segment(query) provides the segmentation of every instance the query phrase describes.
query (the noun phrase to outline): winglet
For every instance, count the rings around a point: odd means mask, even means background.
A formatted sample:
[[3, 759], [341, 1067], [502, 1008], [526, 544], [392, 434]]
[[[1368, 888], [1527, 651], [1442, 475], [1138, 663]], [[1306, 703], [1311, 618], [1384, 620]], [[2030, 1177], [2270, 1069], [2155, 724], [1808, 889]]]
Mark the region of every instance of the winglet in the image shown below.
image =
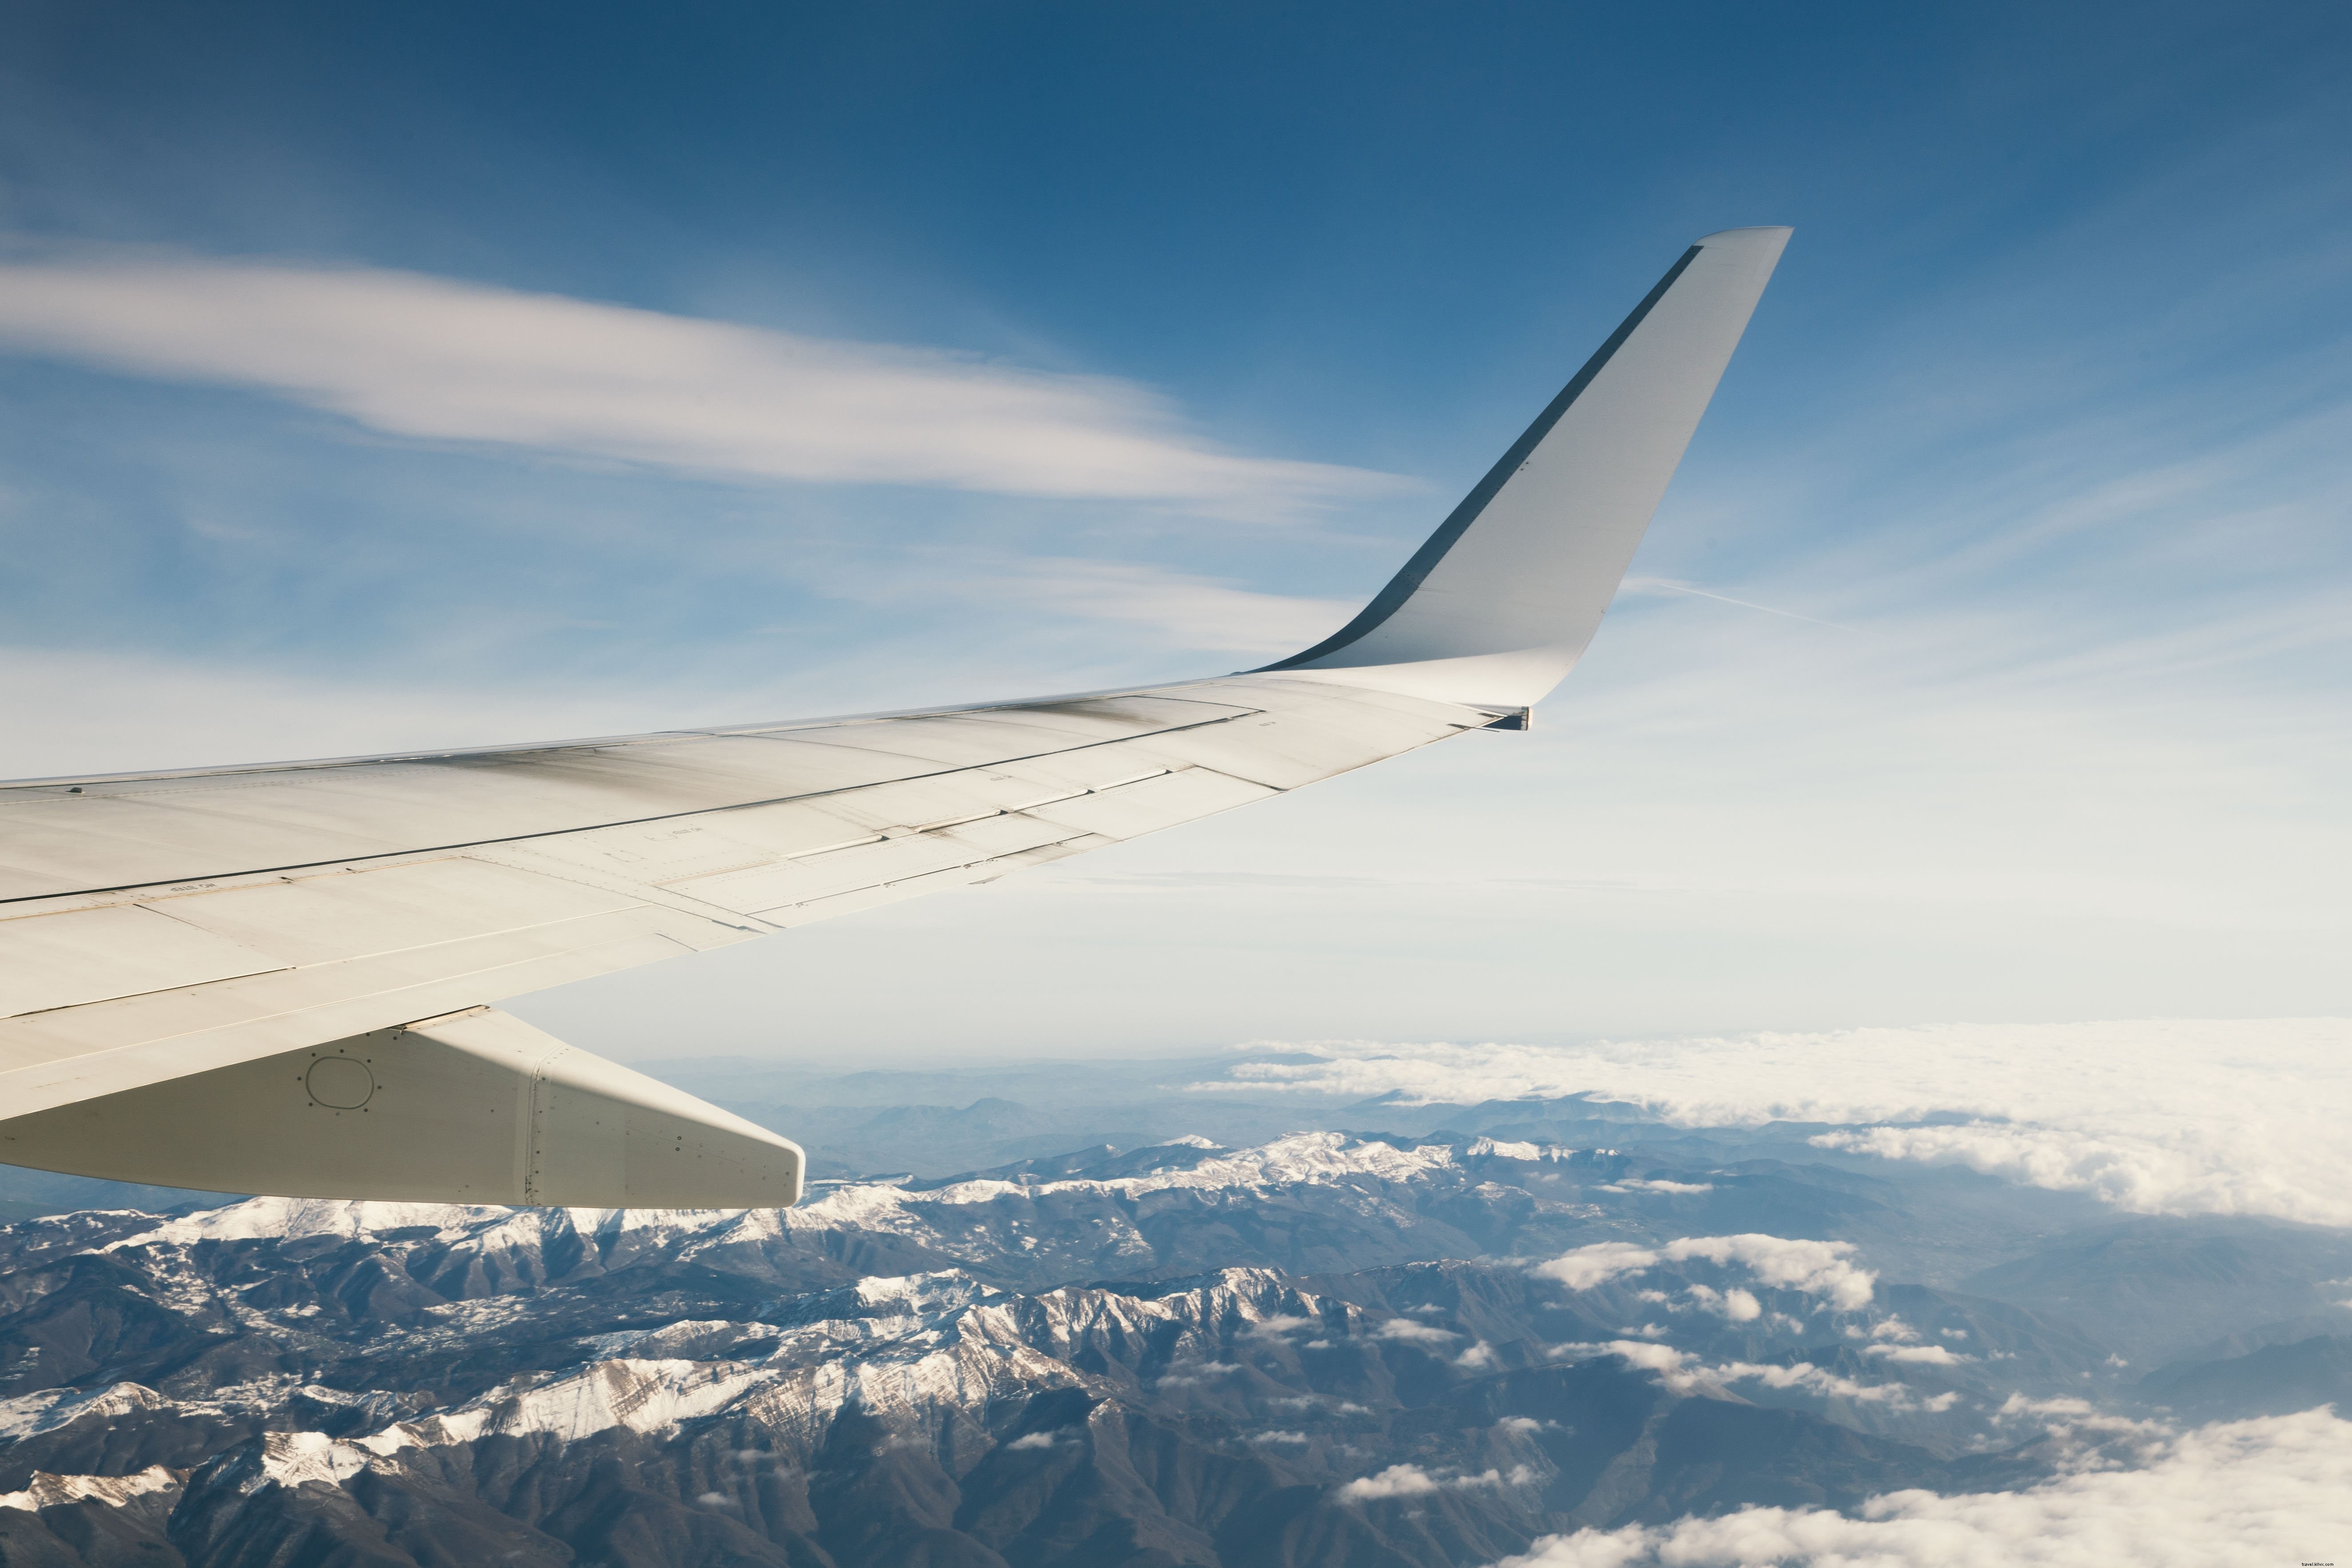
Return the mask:
[[1593, 636], [1791, 233], [1787, 226], [1728, 229], [1696, 241], [1381, 593], [1338, 634], [1263, 670], [1297, 672], [1461, 702], [1524, 708], [1549, 691], [1577, 661]]

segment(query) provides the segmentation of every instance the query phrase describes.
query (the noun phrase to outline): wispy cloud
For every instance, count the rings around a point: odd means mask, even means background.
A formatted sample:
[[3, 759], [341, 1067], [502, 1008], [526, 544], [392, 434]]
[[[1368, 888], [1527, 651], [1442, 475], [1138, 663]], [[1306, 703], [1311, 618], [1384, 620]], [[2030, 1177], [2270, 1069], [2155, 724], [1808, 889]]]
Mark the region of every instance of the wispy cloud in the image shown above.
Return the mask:
[[[1023, 636], [1074, 634], [1086, 658], [1177, 649], [1251, 658], [1289, 653], [1323, 638], [1357, 608], [1352, 601], [1263, 592], [1224, 579], [1152, 563], [956, 548], [905, 552], [883, 573], [862, 562], [838, 563], [805, 571], [803, 579], [827, 597], [870, 607], [878, 624], [905, 620], [912, 608], [929, 617], [950, 614], [961, 626], [1015, 626]], [[1105, 623], [1123, 629], [1118, 636], [1102, 630]], [[789, 632], [789, 624], [760, 629]]]
[[374, 431], [417, 439], [488, 444], [752, 479], [927, 486], [1011, 494], [1165, 503], [1227, 515], [1266, 517], [1398, 489], [1403, 480], [1348, 467], [1236, 455], [1190, 433], [1162, 399], [1129, 381], [1025, 368], [931, 349], [825, 339], [401, 271], [102, 252], [0, 263], [0, 345], [139, 375], [257, 389], [345, 416]]
[[1145, 564], [1069, 559], [1047, 559], [1022, 563], [984, 585], [1055, 613], [1129, 625], [1186, 647], [1248, 655], [1286, 653], [1316, 642], [1345, 621], [1355, 606], [1339, 600], [1273, 595], [1239, 588], [1229, 583]]
[[1921, 1398], [1901, 1383], [1870, 1384], [1832, 1373], [1808, 1361], [1764, 1363], [1736, 1362], [1713, 1363], [1663, 1344], [1630, 1340], [1559, 1344], [1549, 1352], [1556, 1358], [1577, 1360], [1605, 1355], [1620, 1356], [1634, 1366], [1654, 1373], [1665, 1386], [1685, 1392], [1705, 1386], [1752, 1381], [1777, 1391], [1791, 1391], [1905, 1410], [1923, 1408], [1941, 1413], [1958, 1401], [1952, 1393]]

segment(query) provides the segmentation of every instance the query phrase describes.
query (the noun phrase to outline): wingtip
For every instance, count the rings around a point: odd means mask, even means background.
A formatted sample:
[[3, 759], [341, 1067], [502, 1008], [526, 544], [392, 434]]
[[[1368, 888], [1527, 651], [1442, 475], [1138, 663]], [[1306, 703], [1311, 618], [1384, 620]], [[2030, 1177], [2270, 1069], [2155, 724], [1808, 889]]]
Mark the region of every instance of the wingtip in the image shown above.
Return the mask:
[[[1690, 247], [1628, 318], [1372, 601], [1338, 633], [1299, 654], [1248, 673], [1346, 670], [1349, 681], [1481, 706], [1523, 707], [1541, 698], [1568, 672], [1592, 637], [1791, 232], [1789, 226], [1718, 230]], [[1592, 405], [1579, 400], [1593, 386], [1602, 390]], [[1644, 431], [1638, 442], [1620, 439], [1627, 429]], [[1674, 323], [1643, 334], [1653, 319]]]
[[1791, 226], [1756, 226], [1727, 229], [1705, 236], [1694, 242], [1697, 247], [1717, 247], [1735, 246], [1769, 246], [1777, 249], [1784, 246], [1794, 231]]

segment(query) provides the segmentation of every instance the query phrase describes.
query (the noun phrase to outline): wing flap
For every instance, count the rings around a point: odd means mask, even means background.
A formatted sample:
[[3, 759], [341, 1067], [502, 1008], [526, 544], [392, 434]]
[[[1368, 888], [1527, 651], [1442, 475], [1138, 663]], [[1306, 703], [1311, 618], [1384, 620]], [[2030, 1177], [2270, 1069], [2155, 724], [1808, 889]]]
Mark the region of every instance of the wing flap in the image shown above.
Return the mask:
[[1246, 710], [1220, 703], [1143, 695], [1084, 703], [1024, 704], [999, 710], [709, 735], [696, 733], [481, 753], [15, 786], [0, 792], [0, 904], [97, 890], [146, 889], [686, 817], [703, 812], [819, 798], [1217, 723]]
[[1109, 844], [1113, 841], [1089, 834], [988, 860], [945, 868], [798, 904], [780, 906], [761, 911], [758, 918], [782, 929], [791, 929], [890, 904], [923, 895], [992, 881], [1013, 871], [1048, 863]]
[[1220, 812], [1279, 793], [1272, 788], [1202, 767], [1189, 767], [1117, 787], [1090, 793], [1033, 808], [1031, 815], [1066, 830], [1079, 830], [1112, 839], [1125, 839]]
[[376, 868], [349, 870], [174, 896], [146, 906], [273, 958], [285, 966], [318, 965], [568, 922], [632, 909], [642, 901], [616, 892], [541, 876], [467, 857], [447, 857]]
[[282, 963], [224, 936], [133, 904], [65, 912], [37, 919], [0, 922], [0, 1016], [42, 1013], [119, 995], [190, 986], [282, 967]]
[[756, 1125], [487, 1008], [284, 1052], [0, 1121], [0, 1160], [104, 1178], [274, 1195], [448, 1203], [660, 1207], [790, 1205], [800, 1194], [805, 1160], [798, 1146]]
[[912, 835], [794, 859], [775, 866], [673, 885], [677, 890], [747, 915], [814, 901], [975, 863], [1070, 836], [1066, 830], [1051, 830], [996, 851], [979, 847], [949, 832]]
[[166, 991], [130, 995], [0, 1021], [0, 1106], [26, 1112], [299, 1047], [494, 1001], [747, 939], [756, 930], [725, 926], [667, 908], [648, 906], [573, 921], [332, 963], [287, 969]]

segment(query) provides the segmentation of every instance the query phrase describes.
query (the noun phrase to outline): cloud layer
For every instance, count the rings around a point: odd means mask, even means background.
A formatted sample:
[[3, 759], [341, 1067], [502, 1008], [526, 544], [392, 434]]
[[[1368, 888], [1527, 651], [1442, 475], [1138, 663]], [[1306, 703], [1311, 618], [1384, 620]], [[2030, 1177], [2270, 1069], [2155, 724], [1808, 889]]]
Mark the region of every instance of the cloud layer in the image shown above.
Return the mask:
[[[1315, 1043], [1269, 1047], [1321, 1059], [1242, 1062], [1217, 1089], [1289, 1089], [1361, 1098], [1395, 1092], [1409, 1100], [1461, 1102], [1590, 1091], [1643, 1103], [1677, 1125], [1752, 1125], [1777, 1120], [1853, 1124], [1815, 1137], [1822, 1148], [1959, 1164], [2048, 1189], [2087, 1192], [2132, 1213], [2242, 1214], [2352, 1226], [2352, 1155], [2340, 1132], [2352, 1115], [2352, 1019], [2232, 1021], [2168, 1020], [2029, 1026], [1936, 1026], [1557, 1048], [1514, 1045]], [[1967, 1118], [1957, 1124], [1885, 1126], [1939, 1115]]]
[[1035, 371], [923, 348], [830, 340], [394, 270], [103, 254], [0, 264], [0, 344], [132, 374], [265, 390], [396, 437], [519, 447], [594, 458], [760, 479], [929, 486], [1012, 494], [1160, 502], [1256, 517], [1397, 489], [1401, 480], [1355, 468], [1229, 454], [1185, 431], [1160, 398], [1114, 378]]
[[[1645, 1271], [1662, 1263], [1700, 1260], [1746, 1268], [1765, 1286], [1790, 1289], [1819, 1297], [1841, 1311], [1859, 1311], [1870, 1305], [1875, 1275], [1848, 1261], [1855, 1249], [1852, 1243], [1787, 1238], [1753, 1233], [1733, 1236], [1678, 1238], [1654, 1249], [1615, 1241], [1583, 1246], [1535, 1267], [1534, 1272], [1579, 1290], [1590, 1289], [1625, 1274]], [[1757, 1303], [1747, 1292], [1734, 1290], [1730, 1298], [1746, 1298], [1744, 1304], [1725, 1299], [1726, 1315], [1738, 1321], [1758, 1316]]]
[[1867, 1384], [1836, 1373], [1808, 1361], [1764, 1363], [1744, 1362], [1707, 1363], [1691, 1354], [1655, 1342], [1620, 1339], [1607, 1342], [1569, 1343], [1553, 1348], [1552, 1355], [1576, 1359], [1602, 1355], [1619, 1356], [1631, 1364], [1657, 1373], [1659, 1382], [1678, 1391], [1749, 1382], [1778, 1391], [1792, 1390], [1898, 1410], [1923, 1409], [1938, 1413], [1950, 1409], [1959, 1397], [1956, 1390], [1925, 1397], [1901, 1383]]
[[1525, 1486], [1536, 1478], [1527, 1467], [1516, 1465], [1507, 1475], [1493, 1468], [1483, 1472], [1455, 1476], [1433, 1476], [1417, 1465], [1401, 1464], [1391, 1466], [1373, 1476], [1356, 1479], [1339, 1488], [1338, 1494], [1343, 1500], [1360, 1502], [1424, 1496], [1440, 1490]]
[[2339, 1560], [2352, 1536], [2352, 1425], [2321, 1409], [2296, 1415], [2206, 1427], [2172, 1439], [2147, 1468], [2084, 1471], [2026, 1491], [1948, 1496], [1907, 1490], [1871, 1500], [1857, 1519], [1824, 1510], [1749, 1509], [1724, 1517], [1550, 1537], [1496, 1568], [1734, 1568], [1768, 1564], [1830, 1568], [2065, 1568], [2127, 1563], [2160, 1568], [2269, 1568], [2273, 1564]]

